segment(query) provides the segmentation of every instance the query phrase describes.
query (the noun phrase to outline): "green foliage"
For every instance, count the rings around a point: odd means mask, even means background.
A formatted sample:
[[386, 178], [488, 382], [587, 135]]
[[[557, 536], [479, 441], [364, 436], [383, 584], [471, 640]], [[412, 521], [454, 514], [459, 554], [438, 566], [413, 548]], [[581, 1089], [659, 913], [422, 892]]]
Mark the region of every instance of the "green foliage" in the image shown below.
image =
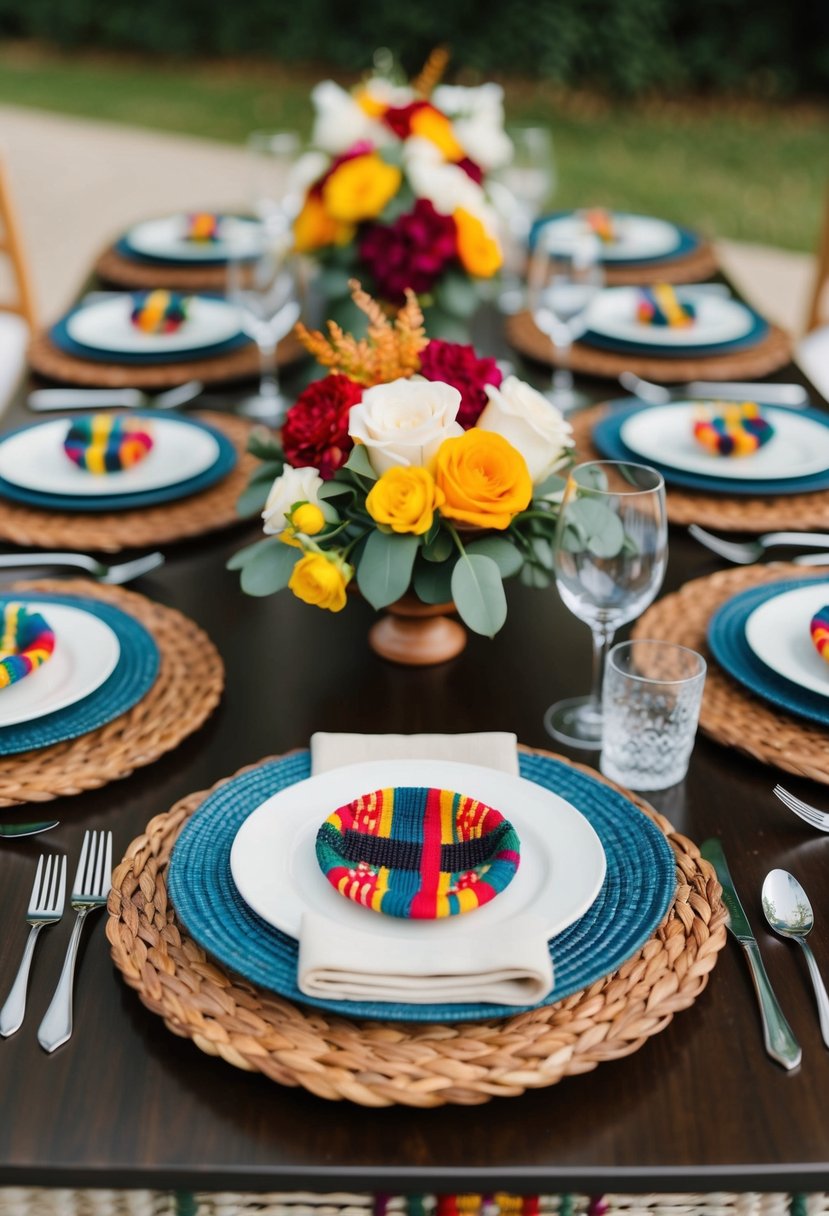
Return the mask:
[[370, 532], [357, 572], [357, 583], [362, 594], [375, 609], [383, 608], [394, 602], [405, 594], [411, 582], [413, 566], [419, 543], [418, 537], [413, 535], [398, 535], [378, 531]]
[[457, 560], [452, 572], [451, 583], [452, 597], [461, 619], [472, 631], [492, 638], [500, 629], [506, 620], [507, 604], [499, 569], [494, 560], [481, 554], [466, 553]]
[[303, 552], [298, 548], [284, 544], [278, 538], [274, 537], [249, 548], [246, 559], [241, 566], [241, 586], [243, 591], [252, 596], [268, 596], [287, 587], [293, 569]]

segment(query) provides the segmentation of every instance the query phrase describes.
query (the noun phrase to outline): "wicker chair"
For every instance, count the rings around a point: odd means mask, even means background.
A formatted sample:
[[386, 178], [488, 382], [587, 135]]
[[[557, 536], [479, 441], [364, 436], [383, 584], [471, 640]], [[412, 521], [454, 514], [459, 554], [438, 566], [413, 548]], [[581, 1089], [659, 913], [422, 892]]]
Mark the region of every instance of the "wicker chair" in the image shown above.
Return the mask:
[[829, 288], [829, 191], [827, 191], [826, 208], [822, 233], [817, 258], [816, 278], [807, 318], [806, 335], [798, 346], [797, 361], [818, 389], [824, 398], [829, 399], [829, 301], [827, 288]]
[[0, 258], [8, 263], [11, 271], [12, 298], [0, 300], [0, 411], [5, 408], [24, 370], [26, 348], [30, 334], [35, 332], [35, 314], [30, 275], [23, 251], [19, 227], [12, 202], [8, 179], [4, 165], [0, 159]]

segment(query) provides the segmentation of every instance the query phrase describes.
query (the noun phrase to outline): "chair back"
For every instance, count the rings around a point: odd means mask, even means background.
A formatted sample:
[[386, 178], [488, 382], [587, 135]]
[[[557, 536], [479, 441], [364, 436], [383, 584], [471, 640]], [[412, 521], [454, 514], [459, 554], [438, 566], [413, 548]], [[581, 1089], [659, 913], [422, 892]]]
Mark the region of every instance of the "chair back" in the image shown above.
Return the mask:
[[824, 294], [829, 283], [829, 190], [827, 190], [824, 219], [817, 257], [816, 275], [814, 288], [807, 315], [806, 332], [811, 332], [820, 326], [823, 316]]
[[31, 276], [23, 249], [20, 229], [12, 200], [7, 173], [2, 159], [0, 159], [0, 257], [8, 261], [11, 271], [13, 295], [10, 300], [0, 299], [0, 311], [10, 312], [22, 317], [33, 334], [37, 328]]

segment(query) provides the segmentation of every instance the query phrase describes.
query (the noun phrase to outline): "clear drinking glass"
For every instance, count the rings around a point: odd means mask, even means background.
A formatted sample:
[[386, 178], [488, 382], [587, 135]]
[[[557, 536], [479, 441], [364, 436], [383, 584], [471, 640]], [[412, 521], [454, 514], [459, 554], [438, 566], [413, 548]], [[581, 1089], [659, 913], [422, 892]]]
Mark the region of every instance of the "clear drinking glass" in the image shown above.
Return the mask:
[[664, 481], [660, 473], [650, 467], [624, 462], [598, 461], [578, 465], [570, 472], [563, 496], [554, 543], [554, 566], [557, 589], [567, 609], [590, 626], [593, 637], [593, 674], [591, 695], [557, 702], [548, 709], [544, 720], [548, 733], [571, 746], [599, 748], [602, 736], [601, 691], [605, 656], [619, 627], [639, 616], [655, 597], [663, 581], [667, 562], [668, 540]]
[[693, 650], [667, 642], [639, 640], [617, 644], [608, 653], [603, 682], [603, 737], [600, 767], [602, 772], [616, 782], [637, 790], [665, 789], [680, 782], [685, 776], [695, 739], [706, 672], [706, 661]]
[[506, 128], [513, 144], [513, 154], [509, 163], [494, 174], [489, 185], [491, 196], [502, 220], [502, 238], [504, 256], [499, 303], [502, 312], [509, 314], [517, 312], [525, 306], [524, 286], [529, 240], [533, 224], [550, 200], [556, 188], [556, 170], [552, 137], [548, 128], [524, 125], [517, 125]]
[[248, 135], [247, 145], [250, 156], [250, 197], [255, 215], [268, 226], [290, 223], [298, 213], [302, 201], [291, 181], [291, 171], [300, 153], [302, 145], [299, 135], [293, 131], [273, 131], [257, 130]]
[[586, 403], [588, 399], [574, 389], [572, 372], [569, 365], [573, 342], [587, 330], [589, 307], [604, 285], [604, 271], [602, 263], [600, 242], [593, 233], [576, 236], [565, 244], [558, 239], [554, 248], [548, 243], [542, 229], [530, 259], [528, 279], [529, 305], [535, 324], [554, 344], [560, 365], [554, 370], [551, 389], [545, 396], [564, 414]]

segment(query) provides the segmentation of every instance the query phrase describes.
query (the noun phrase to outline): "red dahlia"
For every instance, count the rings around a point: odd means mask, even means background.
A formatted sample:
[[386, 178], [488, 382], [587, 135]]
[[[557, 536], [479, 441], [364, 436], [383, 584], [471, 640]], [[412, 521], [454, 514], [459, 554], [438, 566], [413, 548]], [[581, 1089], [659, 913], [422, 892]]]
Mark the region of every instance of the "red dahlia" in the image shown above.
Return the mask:
[[439, 214], [427, 199], [418, 199], [413, 210], [402, 215], [391, 225], [373, 223], [367, 226], [359, 244], [360, 258], [371, 275], [378, 295], [389, 303], [403, 303], [405, 288], [410, 288], [417, 294], [428, 292], [440, 277], [448, 263], [456, 256], [457, 244], [455, 223], [451, 217]]
[[287, 412], [282, 431], [282, 446], [286, 458], [293, 467], [317, 467], [322, 478], [327, 480], [344, 464], [353, 445], [348, 433], [349, 409], [361, 400], [363, 387], [342, 374], [330, 374], [310, 384], [301, 394]]
[[441, 381], [455, 387], [461, 394], [462, 399], [457, 421], [466, 429], [474, 426], [488, 401], [484, 386], [488, 384], [499, 387], [503, 378], [495, 359], [490, 357], [478, 357], [473, 346], [432, 339], [420, 355], [420, 373], [429, 381]]

